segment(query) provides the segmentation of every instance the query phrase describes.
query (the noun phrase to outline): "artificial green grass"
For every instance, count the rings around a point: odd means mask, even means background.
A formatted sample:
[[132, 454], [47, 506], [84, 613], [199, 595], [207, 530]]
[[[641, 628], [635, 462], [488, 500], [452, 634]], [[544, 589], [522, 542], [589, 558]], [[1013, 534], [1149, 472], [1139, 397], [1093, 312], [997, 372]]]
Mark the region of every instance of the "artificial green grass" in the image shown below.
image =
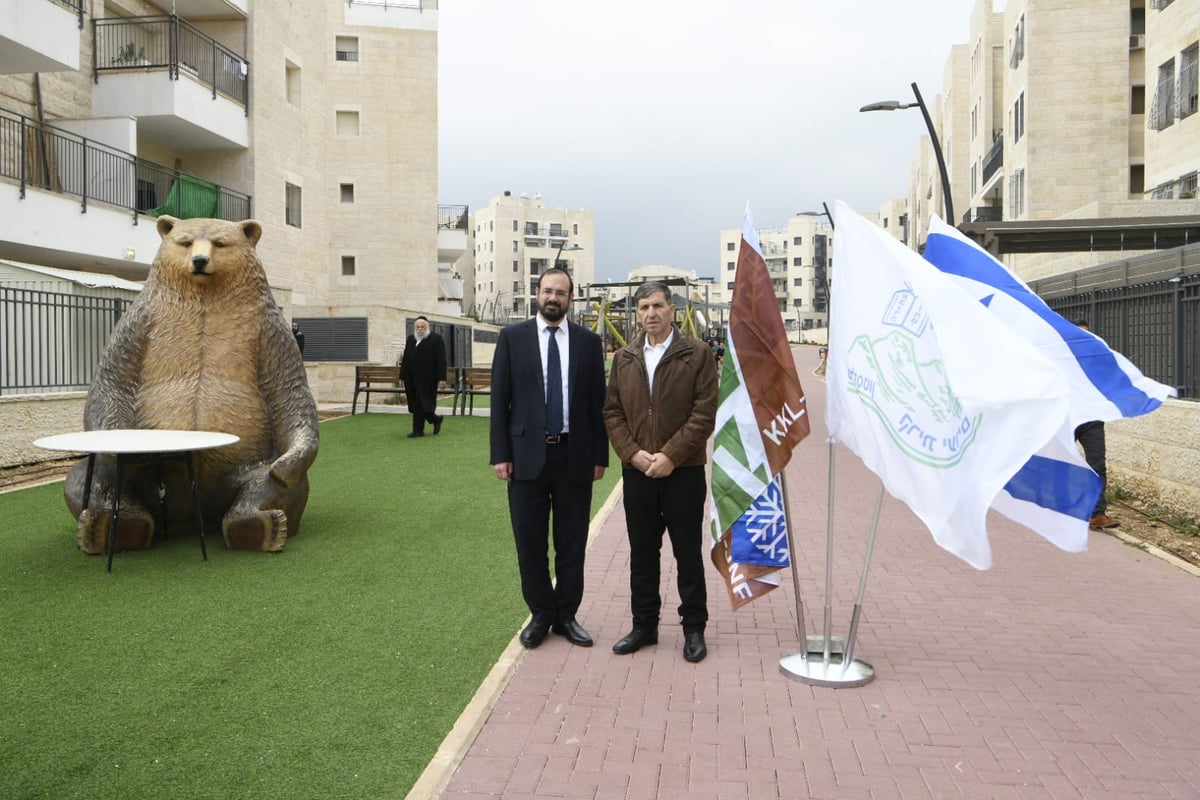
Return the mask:
[[[487, 418], [448, 417], [440, 436], [408, 441], [409, 417], [372, 413], [322, 423], [320, 456], [310, 473], [312, 491], [301, 531], [280, 554], [228, 552], [215, 529], [209, 535], [209, 561], [203, 562], [195, 538], [180, 533], [146, 551], [116, 554], [112, 575], [105, 573], [103, 558], [80, 555], [59, 484], [0, 495], [0, 628], [5, 676], [0, 683], [0, 798], [109, 798], [403, 798], [528, 613], [521, 599], [505, 491], [488, 466]], [[620, 474], [614, 467], [595, 488], [593, 511], [604, 501]]]

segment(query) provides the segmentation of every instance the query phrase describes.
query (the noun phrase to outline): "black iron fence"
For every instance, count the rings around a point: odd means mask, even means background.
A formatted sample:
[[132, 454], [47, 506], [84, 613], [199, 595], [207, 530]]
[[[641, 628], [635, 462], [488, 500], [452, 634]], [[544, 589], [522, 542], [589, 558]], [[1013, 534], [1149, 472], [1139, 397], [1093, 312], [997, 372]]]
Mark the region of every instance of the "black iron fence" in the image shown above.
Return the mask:
[[1030, 287], [1056, 311], [1070, 320], [1086, 320], [1091, 330], [1128, 358], [1146, 375], [1162, 383], [1176, 387], [1181, 399], [1200, 400], [1200, 246], [1193, 245], [1124, 260], [1068, 274], [1030, 282]]
[[[469, 210], [467, 205], [438, 205], [438, 228], [441, 229], [466, 231], [468, 227]], [[536, 223], [534, 223], [535, 231], [533, 235], [536, 235]]]
[[151, 215], [168, 214], [182, 218], [213, 217], [235, 221], [251, 218], [251, 198], [244, 194], [138, 157], [53, 126], [41, 124], [22, 115], [0, 110], [0, 176], [20, 183], [20, 196], [23, 200], [29, 186], [79, 197], [85, 213], [90, 201], [129, 210], [136, 221], [139, 213]]
[[166, 70], [171, 79], [178, 79], [182, 73], [211, 89], [214, 99], [219, 93], [248, 108], [249, 64], [244, 58], [174, 14], [138, 17], [118, 17], [93, 19], [93, 61], [95, 81], [99, 81], [102, 73], [128, 69]]
[[83, 0], [51, 0], [55, 3], [68, 9], [76, 13], [78, 18], [78, 26], [81, 31], [84, 26], [84, 9]]
[[115, 297], [98, 297], [0, 286], [0, 395], [86, 390], [91, 383], [101, 355], [118, 320], [132, 301]]

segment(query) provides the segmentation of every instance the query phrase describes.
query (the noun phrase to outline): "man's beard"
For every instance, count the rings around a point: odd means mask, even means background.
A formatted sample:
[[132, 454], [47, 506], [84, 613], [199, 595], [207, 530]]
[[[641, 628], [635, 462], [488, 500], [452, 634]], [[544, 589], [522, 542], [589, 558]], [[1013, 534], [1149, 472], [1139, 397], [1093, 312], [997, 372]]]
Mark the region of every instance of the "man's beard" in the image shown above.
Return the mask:
[[539, 310], [542, 317], [549, 322], [559, 322], [565, 317], [566, 311], [566, 306], [559, 306], [549, 307], [545, 305], [539, 305]]
[[428, 332], [424, 333], [414, 332], [415, 339], [418, 343], [428, 336]]

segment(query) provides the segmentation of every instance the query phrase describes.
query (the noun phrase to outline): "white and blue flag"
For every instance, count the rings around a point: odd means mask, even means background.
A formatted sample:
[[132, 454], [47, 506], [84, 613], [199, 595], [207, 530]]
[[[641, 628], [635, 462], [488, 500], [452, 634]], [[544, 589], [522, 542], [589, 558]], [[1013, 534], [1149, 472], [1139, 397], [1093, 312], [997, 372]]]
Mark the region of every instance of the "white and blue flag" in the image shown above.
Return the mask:
[[1068, 550], [1082, 549], [1097, 496], [1103, 489], [1100, 479], [1089, 469], [1075, 445], [1074, 430], [1079, 425], [1093, 420], [1108, 421], [1141, 415], [1154, 410], [1176, 390], [1147, 378], [1121, 354], [1112, 350], [1099, 337], [1058, 315], [1007, 267], [955, 229], [933, 217], [923, 255], [1000, 321], [1062, 371], [1068, 385], [1068, 415], [1055, 436], [1016, 473], [992, 503], [993, 508]]

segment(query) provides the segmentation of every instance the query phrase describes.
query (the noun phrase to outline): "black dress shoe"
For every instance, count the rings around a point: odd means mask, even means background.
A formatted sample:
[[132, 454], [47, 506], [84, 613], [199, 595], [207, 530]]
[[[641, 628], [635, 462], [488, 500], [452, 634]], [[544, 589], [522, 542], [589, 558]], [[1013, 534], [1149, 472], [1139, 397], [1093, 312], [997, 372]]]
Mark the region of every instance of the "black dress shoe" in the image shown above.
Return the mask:
[[549, 631], [551, 626], [549, 621], [535, 618], [520, 632], [519, 639], [523, 646], [530, 649], [538, 647], [546, 637]]
[[444, 417], [440, 415], [436, 415], [433, 424], [433, 434], [437, 436], [440, 432], [444, 418]]
[[409, 434], [408, 433], [407, 438], [419, 438], [424, 436], [424, 432], [413, 432]]
[[689, 662], [695, 663], [704, 659], [707, 653], [703, 632], [694, 632], [685, 634], [685, 641], [683, 652], [684, 658]]
[[585, 647], [592, 647], [593, 641], [589, 634], [588, 634], [574, 618], [573, 618], [567, 621], [554, 623], [551, 628], [552, 632], [563, 636], [574, 645]]
[[658, 639], [657, 628], [641, 627], [634, 626], [630, 633], [613, 645], [612, 651], [616, 654], [630, 654], [635, 652], [645, 645], [657, 644]]

